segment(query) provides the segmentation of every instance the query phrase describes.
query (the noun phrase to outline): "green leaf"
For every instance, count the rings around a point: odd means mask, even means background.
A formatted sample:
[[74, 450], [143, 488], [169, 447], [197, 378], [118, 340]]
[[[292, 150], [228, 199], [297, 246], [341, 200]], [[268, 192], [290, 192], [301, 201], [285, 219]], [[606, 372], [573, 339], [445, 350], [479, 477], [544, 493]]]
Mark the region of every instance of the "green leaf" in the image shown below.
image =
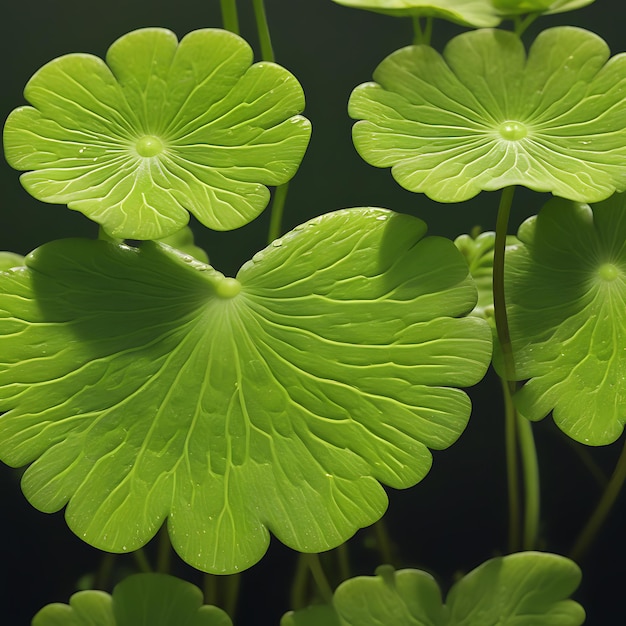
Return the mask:
[[252, 221], [270, 201], [267, 185], [279, 185], [289, 180], [298, 168], [310, 138], [310, 122], [297, 114], [304, 109], [304, 97], [298, 81], [284, 68], [267, 62], [252, 64], [252, 50], [244, 40], [230, 32], [214, 29], [192, 31], [178, 43], [172, 31], [152, 27], [125, 34], [111, 46], [104, 61], [88, 54], [70, 54], [51, 61], [33, 76], [25, 88], [25, 97], [32, 105], [15, 109], [8, 118], [4, 133], [5, 155], [10, 165], [19, 170], [32, 170], [20, 176], [24, 186], [34, 197], [47, 202], [65, 204], [95, 220], [113, 237], [136, 239], [156, 239], [175, 233], [187, 223], [191, 211], [205, 227], [228, 231]]
[[442, 56], [429, 46], [411, 46], [395, 52], [382, 62], [373, 75], [376, 82], [357, 86], [350, 99], [349, 114], [358, 120], [353, 129], [354, 144], [364, 160], [377, 167], [391, 167], [394, 178], [406, 189], [423, 193], [440, 202], [462, 202], [484, 190], [491, 191], [515, 184], [578, 201], [599, 201], [626, 187], [626, 99], [622, 96], [626, 86], [626, 54], [609, 59], [609, 49], [601, 38], [585, 30], [562, 26], [541, 32], [527, 55], [517, 35], [500, 30], [480, 30], [462, 34], [449, 42]]
[[226, 613], [214, 606], [202, 605], [202, 593], [197, 587], [183, 580], [162, 574], [138, 574], [127, 578], [116, 586], [111, 596], [105, 592], [91, 590], [78, 592], [71, 597], [69, 606], [57, 603], [48, 605], [38, 612], [33, 619], [31, 626], [174, 626], [232, 626], [232, 622]]
[[340, 210], [301, 225], [246, 262], [234, 279], [152, 241], [137, 249], [102, 241], [71, 240], [49, 243], [29, 255], [26, 267], [0, 276], [0, 412], [0, 458], [14, 467], [35, 461], [23, 476], [23, 491], [34, 506], [50, 513], [66, 505], [69, 527], [94, 546], [114, 552], [137, 549], [153, 536], [167, 516], [172, 544], [186, 561], [201, 570], [226, 573], [252, 565], [266, 552], [270, 530], [284, 543], [303, 552], [329, 550], [381, 517], [388, 502], [380, 482], [395, 488], [406, 488], [424, 478], [432, 463], [430, 449], [445, 449], [461, 435], [470, 413], [470, 400], [459, 388], [478, 383], [490, 362], [491, 334], [484, 320], [465, 316], [476, 304], [476, 291], [463, 258], [450, 241], [426, 235], [423, 221], [381, 209]]
[[626, 419], [626, 260], [626, 198], [619, 194], [593, 207], [555, 199], [544, 206], [538, 216], [527, 221], [520, 227], [518, 236], [522, 244], [508, 252], [505, 275], [509, 322], [517, 380], [529, 380], [517, 393], [514, 399], [521, 413], [531, 420], [543, 419], [551, 410], [558, 427], [577, 441], [593, 445], [608, 444], [620, 438]]
[[201, 262], [207, 264], [209, 260], [207, 253], [201, 248], [195, 245], [193, 231], [187, 226], [172, 235], [158, 240], [159, 243], [162, 243], [172, 247], [181, 252], [188, 255]]
[[16, 267], [22, 266], [24, 262], [24, 257], [18, 254], [10, 252], [4, 251], [0, 251], [0, 271], [5, 271], [10, 269]]
[[[483, 232], [473, 236], [465, 234], [461, 235], [455, 239], [454, 243], [465, 258], [478, 291], [478, 300], [472, 314], [477, 315], [494, 324], [493, 285], [493, 262], [495, 243], [495, 232]], [[516, 245], [518, 241], [514, 236], [507, 236], [506, 244], [507, 248]]]
[[337, 3], [348, 7], [364, 9], [399, 17], [411, 16], [418, 17], [430, 17], [439, 18], [467, 26], [482, 27], [498, 26], [501, 19], [494, 7], [491, 3], [485, 0], [332, 0]]
[[575, 563], [563, 557], [547, 553], [525, 552], [492, 559], [484, 563], [468, 574], [453, 586], [443, 606], [438, 585], [429, 573], [418, 570], [402, 570], [395, 572], [389, 565], [378, 568], [376, 577], [359, 577], [343, 582], [335, 592], [334, 603], [344, 626], [378, 626], [383, 623], [398, 626], [485, 626], [490, 623], [505, 626], [578, 626], [584, 622], [585, 614], [581, 606], [568, 598], [579, 585], [581, 576], [579, 569]]
[[343, 626], [335, 609], [329, 605], [313, 605], [297, 611], [290, 611], [281, 618], [280, 626]]
[[596, 0], [490, 0], [502, 16], [512, 16], [522, 14], [530, 14], [534, 13], [545, 14], [554, 14], [574, 10], [589, 5]]

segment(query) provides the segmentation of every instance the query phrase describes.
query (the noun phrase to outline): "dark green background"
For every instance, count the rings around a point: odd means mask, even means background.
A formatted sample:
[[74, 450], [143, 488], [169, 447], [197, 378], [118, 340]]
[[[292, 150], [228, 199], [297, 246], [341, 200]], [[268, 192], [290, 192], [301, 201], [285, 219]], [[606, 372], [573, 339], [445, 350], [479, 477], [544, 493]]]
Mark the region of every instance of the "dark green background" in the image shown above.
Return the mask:
[[[389, 52], [411, 42], [411, 22], [340, 7], [329, 0], [265, 0], [277, 59], [298, 77], [307, 94], [306, 114], [313, 123], [313, 138], [301, 169], [289, 188], [285, 229], [325, 212], [351, 206], [380, 206], [416, 215], [427, 221], [431, 233], [454, 237], [478, 224], [487, 229], [494, 229], [497, 196], [484, 194], [463, 205], [441, 205], [397, 187], [387, 170], [377, 170], [363, 163], [352, 147], [346, 103], [353, 86], [370, 79], [372, 70]], [[506, 549], [506, 497], [499, 388], [492, 375], [471, 392], [476, 405], [468, 430], [452, 449], [435, 455], [435, 466], [423, 483], [408, 491], [390, 493], [391, 505], [387, 519], [402, 565], [425, 567], [439, 576], [445, 589], [457, 572], [465, 572]], [[220, 27], [219, 0], [123, 1], [35, 0], [21, 3], [2, 1], [0, 10], [2, 81], [0, 116], [4, 119], [13, 108], [24, 103], [21, 90], [31, 75], [48, 60], [68, 52], [87, 52], [103, 56], [111, 42], [129, 30], [147, 26], [167, 26], [180, 36], [199, 27]], [[51, 601], [67, 601], [79, 576], [96, 568], [101, 556], [67, 531], [61, 513], [49, 516], [33, 510], [20, 494], [16, 471], [1, 467], [0, 476], [2, 499], [0, 565], [0, 624], [26, 625], [37, 609]], [[541, 534], [545, 549], [565, 553], [599, 496], [598, 485], [548, 418], [536, 428], [542, 475], [544, 513]], [[86, 218], [61, 206], [39, 204], [21, 189], [17, 173], [0, 164], [0, 249], [25, 253], [48, 240], [70, 236], [94, 236], [97, 229]], [[584, 581], [577, 597], [588, 611], [588, 625], [617, 625], [626, 623], [626, 609], [622, 607], [626, 553], [622, 539], [626, 509], [623, 498], [583, 567]], [[275, 541], [261, 563], [244, 574], [238, 624], [278, 625], [280, 615], [290, 608], [288, 594], [295, 557]], [[229, 233], [213, 233], [194, 225], [198, 242], [207, 249], [216, 268], [230, 275], [265, 243], [268, 219], [266, 214], [245, 228]], [[601, 0], [581, 11], [542, 19], [527, 33], [530, 41], [539, 28], [568, 23], [588, 28], [604, 37], [615, 54], [626, 49], [623, 31], [625, 8], [617, 1]], [[368, 548], [369, 531], [361, 531], [350, 544], [356, 573], [371, 574], [377, 562], [375, 553]], [[540, 207], [544, 197], [521, 190], [514, 206], [512, 230]], [[243, 35], [256, 47], [250, 0], [239, 0]], [[619, 453], [618, 445], [589, 451], [597, 463], [609, 473]], [[461, 28], [437, 22], [433, 44], [439, 48]], [[200, 583], [200, 577], [177, 563], [179, 573]], [[129, 566], [133, 563], [125, 556], [119, 562]]]

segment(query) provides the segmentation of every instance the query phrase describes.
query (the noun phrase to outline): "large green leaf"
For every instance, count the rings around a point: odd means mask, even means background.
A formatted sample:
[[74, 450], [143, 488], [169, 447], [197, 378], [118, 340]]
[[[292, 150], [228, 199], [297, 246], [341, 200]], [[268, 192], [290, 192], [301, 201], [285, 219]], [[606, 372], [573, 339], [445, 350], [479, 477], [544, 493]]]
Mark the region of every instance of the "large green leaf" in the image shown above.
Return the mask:
[[456, 386], [470, 386], [482, 378], [491, 358], [490, 330], [484, 320], [465, 316], [476, 303], [476, 291], [462, 256], [449, 240], [426, 236], [422, 221], [380, 209], [350, 209], [322, 216], [295, 229], [244, 264], [236, 278], [226, 278], [208, 266], [152, 241], [137, 249], [102, 241], [72, 240], [49, 243], [27, 256], [27, 267], [0, 275], [0, 411], [0, 458], [14, 467], [35, 461], [22, 478], [26, 497], [40, 510], [56, 511], [68, 503], [66, 515], [70, 527], [88, 542], [109, 551], [134, 550], [150, 539], [167, 517], [172, 542], [183, 558], [196, 567], [210, 572], [231, 572], [255, 563], [267, 549], [270, 528], [282, 542], [305, 552], [330, 549], [382, 516], [388, 501], [379, 481], [399, 489], [415, 484], [430, 470], [430, 448], [443, 449], [458, 439], [469, 417], [470, 401]]
[[112, 596], [104, 592], [91, 590], [78, 592], [71, 597], [69, 605], [58, 603], [48, 605], [39, 611], [33, 619], [32, 626], [232, 626], [232, 622], [225, 612], [214, 606], [202, 605], [203, 594], [197, 587], [185, 581], [162, 574], [138, 574], [125, 579], [114, 588]]
[[531, 13], [552, 14], [564, 12], [584, 7], [594, 2], [596, 0], [490, 0], [495, 7], [500, 11], [503, 16], [508, 16]]
[[87, 54], [70, 54], [51, 61], [34, 75], [25, 88], [25, 98], [33, 105], [16, 109], [7, 120], [4, 133], [5, 156], [17, 170], [33, 170], [20, 176], [24, 186], [34, 197], [47, 202], [67, 204], [102, 225], [114, 237], [151, 240], [173, 234], [187, 223], [190, 211], [207, 227], [225, 231], [247, 224], [264, 209], [270, 197], [266, 185], [281, 185], [293, 176], [305, 152], [310, 136], [310, 122], [297, 114], [304, 109], [304, 97], [299, 82], [285, 69], [269, 62], [252, 64], [252, 50], [244, 40], [230, 32], [214, 29], [197, 30], [185, 36], [179, 44], [173, 32], [153, 27], [132, 32], [118, 39], [109, 49], [105, 61]]
[[483, 190], [495, 190], [511, 185], [521, 185], [578, 201], [599, 201], [626, 187], [626, 98], [626, 55], [617, 55], [607, 62], [610, 53], [604, 41], [592, 33], [570, 26], [546, 30], [537, 37], [527, 57], [522, 42], [515, 34], [499, 30], [480, 30], [461, 34], [448, 44], [442, 56], [429, 46], [412, 46], [398, 50], [382, 62], [373, 75], [376, 82], [356, 87], [348, 103], [351, 117], [359, 119], [353, 130], [355, 146], [365, 160], [376, 167], [391, 167], [394, 178], [404, 187], [442, 202], [465, 201]]
[[432, 17], [444, 19], [467, 26], [484, 27], [499, 25], [501, 17], [489, 0], [333, 0], [339, 4], [350, 7], [370, 10], [381, 13], [401, 17], [409, 16], [420, 17]]
[[626, 419], [626, 199], [623, 194], [619, 194], [593, 207], [555, 199], [548, 203], [537, 216], [524, 223], [517, 234], [523, 244], [509, 251], [507, 257], [506, 288], [510, 328], [517, 379], [529, 381], [516, 393], [515, 401], [521, 413], [531, 420], [543, 419], [551, 410], [558, 426], [572, 438], [591, 445], [606, 445], [620, 438]]
[[382, 624], [397, 626], [516, 626], [578, 626], [584, 622], [585, 612], [579, 604], [568, 598], [580, 584], [580, 570], [574, 562], [553, 554], [527, 552], [491, 559], [470, 572], [453, 586], [444, 605], [438, 585], [431, 575], [419, 570], [402, 570], [395, 572], [388, 566], [379, 567], [376, 577], [359, 577], [343, 582], [335, 592], [334, 604], [344, 626], [378, 626]]

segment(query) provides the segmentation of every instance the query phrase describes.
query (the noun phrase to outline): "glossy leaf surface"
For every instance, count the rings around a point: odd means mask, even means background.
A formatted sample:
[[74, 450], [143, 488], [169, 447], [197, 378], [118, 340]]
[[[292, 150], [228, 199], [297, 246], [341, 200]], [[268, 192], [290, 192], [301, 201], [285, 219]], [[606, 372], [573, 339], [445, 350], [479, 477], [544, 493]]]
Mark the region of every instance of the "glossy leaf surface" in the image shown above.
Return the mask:
[[623, 193], [592, 207], [556, 199], [548, 203], [536, 217], [521, 225], [518, 236], [523, 244], [511, 250], [507, 257], [506, 288], [511, 336], [518, 380], [528, 380], [514, 398], [521, 413], [531, 420], [543, 419], [551, 410], [558, 427], [577, 441], [593, 445], [609, 444], [621, 436], [626, 418], [626, 204]]
[[97, 222], [114, 238], [157, 239], [177, 232], [188, 222], [190, 212], [211, 229], [230, 230], [250, 222], [265, 208], [270, 197], [266, 185], [281, 185], [293, 176], [305, 152], [310, 135], [310, 122], [297, 114], [304, 109], [304, 97], [299, 83], [286, 69], [271, 63], [252, 63], [252, 50], [243, 39], [227, 31], [208, 29], [190, 32], [179, 44], [173, 32], [153, 27], [132, 32], [118, 39], [109, 49], [105, 61], [89, 54], [70, 54], [51, 61], [36, 73], [25, 87], [25, 98], [33, 105], [16, 109], [7, 119], [4, 135], [5, 154], [10, 165], [19, 170], [31, 170], [20, 177], [25, 188], [35, 197], [46, 202], [66, 204]]
[[339, 4], [350, 7], [364, 9], [400, 17], [411, 16], [422, 17], [432, 17], [444, 19], [467, 26], [482, 27], [497, 26], [501, 19], [494, 7], [488, 0], [333, 0]]
[[388, 566], [379, 567], [376, 577], [358, 577], [342, 583], [335, 593], [334, 604], [340, 616], [342, 626], [378, 626], [383, 623], [398, 626], [484, 626], [491, 623], [506, 626], [578, 626], [584, 622], [585, 614], [581, 606], [568, 598], [579, 586], [581, 574], [575, 563], [563, 557], [546, 553], [526, 552], [489, 560], [465, 576], [451, 588], [444, 606], [438, 585], [431, 575], [419, 570], [402, 570], [395, 572]]
[[138, 574], [127, 578], [116, 586], [112, 595], [99, 591], [81, 591], [71, 596], [69, 605], [57, 603], [45, 606], [33, 619], [32, 626], [137, 626], [141, 625], [160, 626], [232, 626], [232, 622], [226, 613], [217, 607], [204, 605], [201, 591], [195, 586], [185, 581], [170, 576], [159, 574]]
[[521, 185], [577, 201], [599, 201], [626, 187], [626, 98], [626, 55], [618, 55], [609, 60], [609, 49], [600, 37], [572, 26], [549, 29], [539, 34], [527, 55], [517, 35], [500, 30], [480, 30], [462, 34], [449, 42], [442, 56], [429, 46], [413, 46], [401, 49], [384, 60], [374, 73], [375, 82], [356, 87], [349, 101], [349, 115], [359, 120], [352, 131], [356, 148], [367, 162], [378, 167], [391, 167], [394, 178], [406, 189], [423, 193], [440, 202], [461, 202], [484, 190], [491, 191], [512, 185]]
[[430, 449], [445, 449], [461, 435], [470, 414], [470, 401], [460, 389], [480, 381], [490, 361], [491, 338], [485, 321], [465, 316], [476, 304], [476, 291], [462, 257], [450, 240], [426, 236], [422, 221], [380, 209], [347, 209], [312, 220], [279, 239], [243, 266], [235, 279], [226, 278], [208, 266], [151, 241], [138, 249], [101, 241], [67, 240], [45, 245], [27, 257], [27, 267], [0, 276], [0, 411], [0, 458], [14, 466], [34, 462], [23, 477], [23, 491], [34, 506], [50, 513], [66, 506], [68, 525], [89, 543], [110, 551], [134, 550], [148, 541], [167, 517], [172, 544], [186, 561], [207, 572], [232, 572], [255, 563], [266, 551], [270, 530], [284, 543], [303, 552], [329, 550], [381, 517], [388, 502], [380, 482], [399, 489], [415, 484], [430, 470]]
[[494, 6], [505, 16], [534, 13], [547, 14], [554, 14], [574, 10], [589, 5], [596, 0], [491, 0]]

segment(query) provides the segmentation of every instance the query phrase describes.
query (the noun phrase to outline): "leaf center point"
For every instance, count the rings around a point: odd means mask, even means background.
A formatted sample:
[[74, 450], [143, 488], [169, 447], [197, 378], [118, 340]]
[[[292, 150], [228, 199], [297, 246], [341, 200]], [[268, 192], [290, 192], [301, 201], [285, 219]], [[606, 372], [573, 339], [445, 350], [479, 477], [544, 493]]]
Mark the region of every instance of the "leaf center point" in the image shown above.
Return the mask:
[[147, 158], [156, 156], [164, 150], [164, 146], [159, 138], [151, 135], [147, 135], [138, 139], [135, 145], [135, 148], [139, 156]]
[[512, 120], [507, 120], [499, 125], [498, 131], [502, 138], [508, 141], [517, 141], [526, 137], [528, 133], [527, 127], [520, 122]]
[[215, 285], [215, 292], [218, 297], [224, 299], [230, 299], [238, 295], [241, 289], [241, 283], [237, 279], [228, 277], [222, 277]]
[[617, 279], [620, 273], [618, 268], [614, 264], [610, 263], [603, 263], [598, 270], [598, 274], [599, 278], [607, 282], [611, 282]]

